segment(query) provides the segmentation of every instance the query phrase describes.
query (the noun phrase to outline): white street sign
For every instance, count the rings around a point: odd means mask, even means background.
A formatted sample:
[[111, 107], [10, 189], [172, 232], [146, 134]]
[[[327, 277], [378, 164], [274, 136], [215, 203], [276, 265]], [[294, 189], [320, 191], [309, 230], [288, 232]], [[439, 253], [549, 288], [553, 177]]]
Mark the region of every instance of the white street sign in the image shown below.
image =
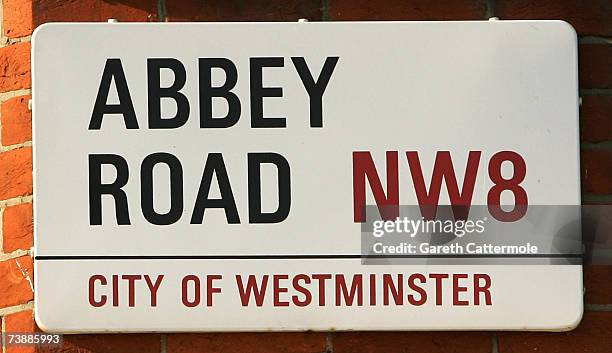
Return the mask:
[[[365, 205], [379, 205], [386, 221], [400, 220], [384, 214], [383, 205], [482, 205], [487, 214], [475, 228], [503, 218], [508, 224], [526, 220], [533, 205], [580, 205], [576, 34], [569, 24], [559, 21], [464, 22], [51, 24], [38, 27], [33, 38], [33, 102], [34, 124], [36, 321], [45, 330], [67, 332], [171, 331], [531, 329], [564, 330], [576, 326], [582, 315], [582, 267], [578, 264], [523, 264], [505, 248], [483, 247], [471, 263], [454, 252], [459, 247], [470, 253], [478, 246], [416, 247], [421, 260], [439, 254], [456, 262], [449, 264], [420, 261], [406, 264], [381, 243], [368, 254], [386, 260], [382, 265], [365, 262], [362, 238]], [[536, 227], [522, 250], [548, 262], [549, 255], [532, 247], [545, 231]], [[393, 232], [393, 225], [380, 220], [378, 231]], [[468, 243], [475, 233], [463, 236]]]

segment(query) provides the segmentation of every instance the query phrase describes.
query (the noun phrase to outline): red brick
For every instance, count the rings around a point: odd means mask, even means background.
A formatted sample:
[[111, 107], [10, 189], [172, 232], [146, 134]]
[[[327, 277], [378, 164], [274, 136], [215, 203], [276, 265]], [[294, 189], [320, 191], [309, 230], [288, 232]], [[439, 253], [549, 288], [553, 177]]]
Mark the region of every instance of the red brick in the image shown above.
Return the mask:
[[91, 335], [65, 335], [63, 345], [57, 352], [66, 353], [160, 353], [160, 342], [161, 338], [159, 334], [93, 334]]
[[612, 266], [608, 265], [592, 265], [584, 267], [584, 285], [586, 290], [585, 293], [585, 303], [590, 304], [612, 304], [612, 281], [610, 280], [612, 277]]
[[4, 102], [1, 107], [2, 129], [2, 145], [9, 145], [21, 143], [31, 140], [32, 133], [31, 114], [30, 110], [28, 108], [28, 102], [31, 97], [29, 94], [26, 96], [14, 97]]
[[302, 332], [294, 333], [218, 333], [196, 334], [176, 334], [168, 335], [167, 340], [167, 353], [207, 353], [211, 352], [220, 353], [267, 353], [271, 352], [280, 353], [320, 353], [325, 351], [326, 347], [326, 336], [324, 333]]
[[609, 0], [540, 0], [536, 1], [530, 0], [511, 0], [507, 1], [495, 1], [495, 7], [494, 14], [504, 20], [521, 19], [562, 19], [572, 24], [581, 35], [597, 35], [608, 36], [612, 35], [612, 6]]
[[70, 1], [52, 0], [33, 0], [33, 19], [34, 27], [49, 22], [105, 22], [110, 18], [117, 19], [122, 22], [136, 22], [157, 21], [157, 0], [121, 0], [115, 1], [93, 0], [74, 0]]
[[582, 192], [585, 192], [599, 194], [612, 194], [612, 150], [600, 149], [591, 149], [589, 150], [582, 150], [581, 155]]
[[6, 92], [19, 89], [30, 88], [31, 86], [30, 71], [30, 43], [28, 42], [14, 44], [0, 48], [0, 92]]
[[20, 148], [0, 153], [0, 200], [32, 194], [32, 150], [29, 146], [25, 148]]
[[359, 0], [330, 0], [330, 9], [329, 11], [331, 20], [473, 20], [478, 19], [483, 20], [486, 16], [486, 1], [482, 0], [472, 0], [446, 1], [442, 3], [438, 3], [428, 0], [397, 0], [381, 1]]
[[3, 215], [3, 250], [5, 253], [9, 253], [18, 249], [22, 249], [26, 250], [31, 248], [33, 244], [33, 225], [32, 204], [30, 203], [20, 205], [12, 206], [5, 209]]
[[5, 36], [12, 38], [27, 36], [31, 34], [32, 30], [32, 0], [3, 0], [3, 12]]
[[575, 330], [567, 332], [504, 332], [498, 334], [498, 349], [499, 353], [522, 353], [527, 352], [550, 353], [609, 353], [612, 346], [612, 312], [585, 312], [582, 322]]
[[30, 281], [33, 281], [33, 273], [32, 260], [30, 255], [20, 257], [0, 262], [0, 308], [8, 307], [26, 303], [33, 300], [33, 293]]
[[38, 331], [35, 324], [32, 310], [27, 310], [5, 316], [5, 332], [21, 332], [25, 333]]
[[368, 353], [372, 352], [399, 353], [419, 353], [423, 352], [434, 353], [490, 353], [491, 341], [490, 334], [485, 332], [346, 332], [346, 333], [333, 333], [333, 353]]
[[592, 96], [583, 96], [580, 111], [580, 124], [581, 140], [583, 141], [596, 143], [606, 141], [612, 141], [612, 96], [596, 95]]
[[250, 1], [236, 0], [214, 1], [186, 0], [184, 1], [167, 1], [166, 9], [169, 21], [296, 21], [301, 18], [306, 18], [310, 20], [321, 20], [321, 2], [317, 0], [256, 0]]
[[584, 44], [579, 46], [579, 68], [580, 88], [612, 88], [612, 45], [606, 44]]
[[[32, 310], [28, 310], [8, 315], [5, 318], [5, 332], [10, 333], [23, 333], [36, 332], [41, 331], [35, 326]], [[6, 353], [34, 353], [40, 351], [31, 346], [24, 346], [6, 345]]]
[[[35, 349], [32, 347], [26, 347], [8, 346], [7, 353], [96, 353], [159, 353], [160, 349], [160, 335], [156, 334], [90, 334], [86, 335], [65, 335], [63, 338], [63, 344], [60, 348], [54, 347], [47, 348], [41, 347]], [[9, 315], [5, 318], [6, 321], [5, 332], [38, 332], [42, 331], [36, 325], [33, 318], [33, 313], [31, 310]]]

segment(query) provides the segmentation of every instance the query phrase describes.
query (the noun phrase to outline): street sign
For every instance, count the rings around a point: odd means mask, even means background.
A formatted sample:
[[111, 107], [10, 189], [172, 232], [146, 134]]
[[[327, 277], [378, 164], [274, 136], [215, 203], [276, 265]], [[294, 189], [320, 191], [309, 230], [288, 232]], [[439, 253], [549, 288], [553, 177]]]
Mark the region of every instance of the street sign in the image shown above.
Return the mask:
[[569, 24], [559, 21], [494, 21], [486, 22], [205, 23], [45, 24], [33, 35], [33, 74], [36, 321], [43, 330], [66, 332], [330, 330], [443, 330], [504, 329], [565, 330], [576, 326], [582, 316], [582, 269], [577, 254], [558, 244], [560, 230], [568, 228], [537, 210], [537, 206], [580, 205], [576, 34]]

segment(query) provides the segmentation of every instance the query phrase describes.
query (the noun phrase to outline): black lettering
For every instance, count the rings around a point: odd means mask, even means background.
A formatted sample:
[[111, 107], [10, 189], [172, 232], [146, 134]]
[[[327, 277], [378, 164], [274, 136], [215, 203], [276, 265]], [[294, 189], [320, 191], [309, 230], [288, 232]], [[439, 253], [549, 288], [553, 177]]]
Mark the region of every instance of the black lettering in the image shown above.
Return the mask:
[[[186, 72], [184, 66], [179, 60], [171, 58], [154, 58], [147, 60], [148, 106], [148, 116], [149, 128], [154, 129], [169, 129], [181, 127], [187, 122], [190, 112], [190, 108], [188, 100], [186, 96], [179, 92], [184, 86], [186, 81]], [[161, 98], [170, 98], [175, 101], [177, 108], [176, 115], [170, 118], [161, 116]], [[172, 71], [174, 75], [174, 83], [169, 87], [161, 87], [161, 69], [168, 69]]]
[[[202, 178], [191, 219], [190, 224], [201, 224], [203, 221], [204, 213], [207, 208], [222, 208], [225, 212], [228, 224], [239, 224], [240, 220], [232, 191], [231, 186], [223, 158], [221, 153], [210, 153], [208, 155]], [[208, 197], [212, 181], [213, 175], [215, 175], [219, 186], [221, 199], [211, 199]]]
[[[235, 86], [237, 82], [238, 76], [237, 70], [232, 61], [226, 58], [199, 58], [199, 85], [200, 93], [199, 97], [200, 107], [200, 128], [226, 128], [235, 125], [239, 120], [241, 113], [241, 106], [240, 101], [237, 95], [231, 91]], [[228, 114], [224, 117], [213, 117], [212, 107], [213, 103], [213, 97], [217, 97], [224, 98], [228, 104]], [[212, 87], [212, 69], [217, 68], [222, 69], [225, 73], [226, 79], [223, 85], [218, 87]]]
[[286, 119], [282, 117], [271, 118], [273, 117], [263, 117], [263, 97], [283, 97], [283, 91], [281, 87], [263, 87], [263, 67], [284, 67], [284, 57], [259, 57], [257, 58], [250, 58], [250, 93], [251, 115], [251, 128], [282, 128], [286, 127]]
[[[249, 223], [279, 223], [286, 219], [289, 214], [291, 203], [290, 168], [289, 164], [283, 156], [275, 153], [248, 153], [248, 181]], [[268, 213], [263, 213], [261, 209], [261, 164], [270, 163], [276, 166], [278, 173], [278, 194], [279, 198], [278, 207], [276, 211]]]
[[[102, 225], [102, 195], [110, 195], [114, 198], [117, 224], [120, 225], [130, 225], [127, 196], [125, 192], [121, 188], [126, 185], [129, 177], [129, 171], [127, 162], [122, 156], [111, 154], [92, 154], [88, 156], [89, 158], [89, 211], [90, 225]], [[102, 164], [114, 165], [117, 175], [116, 180], [109, 184], [102, 184]]]
[[[180, 161], [174, 155], [167, 153], [160, 152], [148, 155], [143, 161], [141, 167], [141, 206], [144, 217], [151, 223], [157, 225], [167, 225], [172, 224], [179, 220], [183, 212], [183, 171]], [[157, 213], [154, 209], [153, 172], [153, 168], [160, 163], [166, 164], [170, 171], [170, 208], [168, 212], [164, 214]]]
[[[106, 60], [105, 66], [103, 72], [88, 129], [91, 130], [99, 130], [101, 127], [102, 119], [105, 114], [122, 114], [123, 116], [125, 125], [127, 129], [138, 129], [138, 124], [135, 112], [129, 91], [126, 79], [120, 59], [115, 59], [111, 58]], [[118, 104], [107, 104], [107, 101], [110, 89], [111, 81], [115, 81], [119, 102]]]
[[299, 75], [310, 98], [310, 127], [323, 127], [322, 108], [322, 98], [325, 90], [328, 84], [334, 69], [340, 57], [327, 57], [316, 82], [309, 69], [304, 57], [291, 57], [292, 61]]

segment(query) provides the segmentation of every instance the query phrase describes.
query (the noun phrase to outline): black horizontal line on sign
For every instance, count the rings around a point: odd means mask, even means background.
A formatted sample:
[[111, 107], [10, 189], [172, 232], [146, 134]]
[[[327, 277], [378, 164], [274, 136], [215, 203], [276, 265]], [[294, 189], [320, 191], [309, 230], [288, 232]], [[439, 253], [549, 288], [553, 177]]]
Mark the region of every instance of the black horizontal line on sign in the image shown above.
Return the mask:
[[221, 260], [253, 260], [314, 259], [402, 259], [423, 259], [446, 258], [510, 258], [581, 258], [583, 254], [497, 254], [441, 255], [378, 255], [332, 254], [306, 254], [302, 255], [292, 254], [287, 255], [41, 255], [33, 257], [36, 260]]

